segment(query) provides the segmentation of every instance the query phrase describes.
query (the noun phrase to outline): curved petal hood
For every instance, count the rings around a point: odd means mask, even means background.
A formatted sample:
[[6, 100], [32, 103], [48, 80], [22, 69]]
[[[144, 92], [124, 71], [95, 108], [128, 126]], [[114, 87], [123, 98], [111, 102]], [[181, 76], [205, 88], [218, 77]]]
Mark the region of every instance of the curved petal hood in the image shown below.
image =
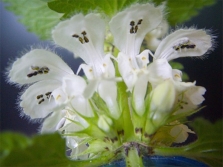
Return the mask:
[[175, 59], [179, 57], [188, 57], [201, 56], [205, 54], [212, 46], [212, 40], [211, 36], [207, 34], [204, 30], [188, 29], [180, 29], [165, 37], [162, 41], [158, 47], [154, 55], [154, 59], [166, 59], [169, 61], [173, 59]]

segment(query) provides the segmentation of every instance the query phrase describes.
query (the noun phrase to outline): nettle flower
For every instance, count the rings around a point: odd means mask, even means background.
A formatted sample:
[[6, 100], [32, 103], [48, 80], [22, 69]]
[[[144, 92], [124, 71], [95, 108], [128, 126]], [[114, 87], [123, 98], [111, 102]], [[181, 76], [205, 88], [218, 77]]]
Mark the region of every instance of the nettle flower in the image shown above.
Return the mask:
[[[52, 34], [55, 43], [73, 52], [75, 57], [81, 57], [85, 63], [80, 65], [77, 74], [83, 69], [86, 79], [74, 74], [72, 70], [64, 63], [60, 57], [49, 51], [42, 49], [34, 49], [15, 61], [9, 73], [9, 82], [29, 87], [22, 93], [20, 105], [23, 109], [24, 113], [32, 119], [43, 118], [42, 132], [52, 132], [57, 130], [65, 137], [70, 153], [70, 159], [93, 159], [102, 156], [104, 160], [109, 160], [120, 155], [125, 156], [128, 165], [137, 166], [142, 163], [142, 153], [152, 154], [146, 151], [161, 145], [170, 146], [174, 143], [180, 143], [185, 141], [190, 133], [195, 133], [186, 126], [182, 124], [181, 120], [197, 111], [198, 106], [203, 102], [206, 89], [200, 86], [196, 86], [196, 82], [182, 82], [182, 71], [170, 67], [169, 61], [181, 57], [200, 57], [209, 51], [212, 46], [212, 38], [205, 30], [187, 29], [179, 29], [167, 36], [162, 40], [158, 39], [167, 31], [167, 25], [163, 17], [163, 6], [156, 7], [151, 4], [134, 4], [114, 16], [109, 23], [111, 34], [109, 33], [109, 41], [114, 36], [114, 45], [120, 50], [116, 59], [109, 53], [104, 53], [105, 22], [100, 15], [94, 14], [77, 14], [67, 20], [61, 22], [53, 29]], [[140, 53], [141, 43], [149, 32], [152, 50], [156, 49], [153, 54], [148, 48]], [[118, 68], [114, 68], [112, 57], [117, 63]], [[152, 62], [149, 62], [149, 53], [152, 57]]]
[[[164, 34], [167, 28], [162, 12], [164, 7], [155, 7], [150, 4], [135, 4], [113, 17], [109, 23], [111, 31], [114, 37], [114, 44], [120, 51], [117, 58], [118, 62], [119, 71], [124, 81], [132, 95], [132, 107], [139, 117], [147, 114], [148, 119], [146, 124], [148, 134], [154, 133], [157, 128], [166, 123], [167, 118], [173, 114], [178, 114], [181, 112], [187, 112], [196, 109], [198, 105], [204, 101], [203, 95], [206, 91], [204, 87], [195, 86], [195, 82], [191, 83], [182, 82], [182, 72], [176, 69], [172, 69], [168, 61], [181, 57], [198, 57], [204, 55], [212, 46], [212, 37], [203, 30], [189, 29], [179, 29], [167, 36], [162, 41], [156, 41], [156, 46], [157, 48], [154, 54], [148, 49], [143, 51], [139, 54], [141, 44], [147, 33], [155, 34], [155, 36], [159, 37]], [[153, 58], [153, 62], [149, 63], [149, 53]], [[162, 25], [164, 28], [163, 32], [160, 30]], [[149, 41], [153, 42], [155, 37]]]
[[137, 80], [142, 76], [141, 74], [147, 73], [146, 70], [147, 65], [149, 62], [148, 56], [149, 50], [145, 50], [139, 55], [141, 45], [144, 38], [146, 34], [154, 29], [161, 23], [163, 16], [161, 7], [155, 7], [150, 4], [136, 4], [119, 13], [111, 19], [110, 24], [110, 29], [114, 37], [114, 43], [116, 47], [120, 50], [118, 57], [119, 72], [120, 72], [129, 90], [131, 91], [135, 85]]
[[85, 96], [90, 98], [94, 92], [98, 92], [100, 96], [104, 99], [111, 112], [112, 116], [117, 119], [118, 119], [121, 113], [120, 113], [116, 99], [117, 95], [116, 83], [115, 70], [114, 66], [110, 58], [112, 57], [111, 53], [104, 55], [105, 24], [104, 20], [97, 14], [89, 14], [85, 16], [82, 14], [77, 14], [70, 19], [60, 22], [55, 28], [52, 33], [55, 43], [65, 48], [74, 53], [75, 57], [79, 57], [83, 59], [86, 64], [81, 64], [77, 73], [78, 73], [82, 68], [87, 78], [89, 83]]
[[65, 120], [63, 118], [68, 114], [66, 109], [71, 101], [76, 101], [73, 107], [77, 109], [77, 111], [82, 112], [88, 116], [92, 116], [91, 110], [88, 109], [82, 110], [88, 106], [88, 101], [83, 97], [83, 93], [87, 85], [84, 79], [79, 76], [75, 75], [68, 65], [57, 55], [49, 51], [42, 49], [34, 49], [27, 53], [22, 57], [17, 59], [13, 64], [11, 69], [8, 74], [10, 83], [15, 83], [21, 86], [25, 85], [26, 86], [30, 85], [24, 92], [20, 98], [20, 106], [23, 110], [24, 114], [28, 116], [32, 119], [46, 118], [41, 131], [45, 132], [54, 131], [60, 128], [63, 124]]

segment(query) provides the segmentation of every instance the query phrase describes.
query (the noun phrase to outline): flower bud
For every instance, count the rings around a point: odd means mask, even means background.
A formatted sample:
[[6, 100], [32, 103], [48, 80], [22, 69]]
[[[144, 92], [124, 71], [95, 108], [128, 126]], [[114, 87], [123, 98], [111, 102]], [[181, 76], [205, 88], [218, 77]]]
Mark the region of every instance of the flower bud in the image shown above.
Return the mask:
[[155, 126], [158, 127], [164, 124], [165, 119], [168, 117], [171, 112], [175, 101], [176, 93], [174, 85], [171, 80], [166, 80], [160, 84], [151, 92], [151, 96], [150, 111], [149, 117]]
[[110, 130], [110, 127], [112, 124], [113, 123], [111, 119], [105, 115], [101, 115], [99, 118], [98, 123], [98, 127], [104, 131], [107, 132]]

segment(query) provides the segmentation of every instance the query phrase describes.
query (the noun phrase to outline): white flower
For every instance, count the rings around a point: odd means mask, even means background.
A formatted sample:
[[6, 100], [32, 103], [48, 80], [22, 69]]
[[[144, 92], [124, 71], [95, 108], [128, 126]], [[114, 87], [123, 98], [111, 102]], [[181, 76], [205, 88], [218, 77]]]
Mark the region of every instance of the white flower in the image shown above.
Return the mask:
[[70, 19], [65, 21], [60, 22], [55, 28], [52, 33], [55, 43], [73, 52], [77, 56], [81, 57], [85, 62], [86, 64], [80, 65], [78, 72], [82, 68], [87, 78], [89, 83], [85, 91], [84, 96], [88, 98], [92, 96], [96, 90], [106, 103], [108, 106], [113, 117], [116, 119], [120, 116], [120, 113], [116, 99], [117, 94], [116, 83], [113, 81], [116, 81], [115, 76], [115, 69], [113, 64], [110, 58], [111, 54], [105, 55], [103, 50], [104, 46], [105, 30], [105, 25], [104, 21], [98, 15], [94, 14], [89, 14], [85, 16], [82, 14], [77, 14]]
[[148, 67], [148, 69], [151, 75], [150, 78], [151, 82], [154, 86], [161, 80], [172, 78], [175, 80], [181, 80], [181, 75], [179, 71], [174, 71], [169, 64], [168, 61], [175, 59], [179, 57], [196, 57], [204, 55], [212, 46], [211, 36], [207, 34], [204, 30], [188, 29], [179, 29], [166, 37], [162, 40], [155, 53], [153, 56], [153, 63], [151, 63]]
[[[34, 49], [15, 61], [12, 66], [11, 70], [9, 72], [9, 82], [13, 83], [17, 83], [21, 85], [33, 84], [27, 88], [20, 98], [20, 105], [23, 109], [23, 112], [27, 115], [32, 119], [43, 118], [47, 117], [43, 125], [43, 131], [49, 131], [58, 129], [63, 123], [63, 118], [66, 112], [63, 110], [71, 100], [77, 101], [74, 108], [83, 108], [83, 97], [82, 95], [86, 87], [86, 83], [84, 79], [74, 74], [73, 72], [61, 58], [55, 54], [46, 50], [40, 49]], [[85, 110], [76, 110], [80, 112], [84, 111], [84, 114], [88, 116], [92, 116], [92, 110], [83, 111]], [[87, 99], [84, 99], [84, 104], [88, 104]]]
[[147, 66], [149, 62], [148, 56], [149, 50], [145, 50], [139, 55], [141, 44], [146, 34], [157, 27], [161, 23], [162, 19], [162, 7], [155, 7], [151, 4], [135, 4], [114, 16], [110, 22], [110, 29], [114, 37], [114, 44], [120, 51], [118, 55], [118, 63], [119, 71], [123, 79], [127, 86], [129, 91], [132, 91], [135, 85], [134, 94], [133, 100], [135, 108], [141, 116], [144, 112], [144, 107], [142, 103], [146, 93], [148, 79], [149, 78], [145, 76], [148, 75]]
[[186, 141], [186, 140], [188, 137], [188, 133], [196, 134], [195, 133], [195, 132], [189, 129], [186, 125], [180, 124], [179, 125], [175, 125], [170, 131], [170, 135], [175, 138], [175, 141], [173, 142], [177, 143], [181, 143], [185, 141]]
[[158, 127], [164, 123], [168, 115], [170, 115], [171, 112], [174, 106], [175, 101], [176, 97], [176, 91], [173, 82], [170, 80], [166, 80], [160, 84], [153, 90], [152, 90], [150, 95], [151, 97], [150, 107], [149, 111], [150, 111], [148, 116], [149, 118], [156, 127]]
[[143, 71], [146, 66], [149, 62], [148, 57], [149, 50], [144, 50], [139, 56], [140, 48], [141, 44], [146, 34], [157, 27], [161, 23], [162, 19], [162, 7], [155, 7], [151, 4], [135, 4], [123, 11], [118, 13], [117, 15], [113, 17], [109, 24], [110, 25], [110, 29], [114, 37], [114, 43], [116, 47], [121, 51], [118, 56], [119, 70], [124, 80], [127, 85], [129, 90], [131, 91], [137, 79], [137, 73], [142, 70]]
[[81, 66], [89, 80], [90, 79], [102, 77], [108, 78], [115, 77], [115, 72], [113, 64], [110, 59], [110, 54], [105, 55], [103, 49], [104, 45], [105, 31], [105, 24], [103, 20], [99, 16], [95, 14], [89, 14], [85, 16], [82, 14], [76, 14], [71, 19], [60, 22], [55, 28], [52, 33], [52, 36], [56, 44], [57, 44], [73, 52], [75, 56], [79, 56], [84, 60], [86, 64]]

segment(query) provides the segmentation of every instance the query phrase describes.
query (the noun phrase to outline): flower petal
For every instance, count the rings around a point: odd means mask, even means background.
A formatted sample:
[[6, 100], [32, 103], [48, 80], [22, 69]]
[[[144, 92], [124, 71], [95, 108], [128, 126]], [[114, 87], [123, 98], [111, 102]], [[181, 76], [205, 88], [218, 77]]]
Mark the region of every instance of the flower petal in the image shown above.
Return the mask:
[[63, 78], [63, 83], [62, 87], [64, 92], [71, 98], [79, 95], [82, 95], [87, 85], [85, 81], [82, 77], [75, 75], [68, 75]]
[[144, 51], [140, 53], [140, 54], [136, 56], [137, 62], [139, 66], [140, 70], [142, 68], [146, 69], [147, 67], [148, 62], [149, 64], [149, 50], [144, 50]]
[[128, 88], [128, 90], [130, 90], [131, 91], [137, 79], [137, 75], [133, 70], [132, 66], [129, 59], [124, 53], [120, 52], [118, 55], [118, 63], [119, 71], [122, 77]]
[[56, 79], [61, 80], [61, 79], [64, 75], [73, 74], [73, 72], [69, 67], [60, 57], [53, 53], [46, 50], [40, 49], [34, 49], [15, 61], [9, 73], [9, 81], [11, 82], [15, 82], [21, 84], [27, 84], [42, 80], [52, 79]]
[[60, 111], [55, 111], [49, 116], [44, 120], [41, 130], [41, 133], [46, 133], [55, 132], [57, 130], [64, 124], [65, 120], [66, 111], [64, 110]]
[[29, 87], [23, 94], [20, 99], [21, 99], [21, 101], [20, 105], [23, 109], [25, 114], [29, 116], [30, 116], [31, 119], [38, 118], [44, 118], [56, 108], [56, 104], [54, 98], [51, 97], [51, 93], [56, 89], [61, 86], [61, 82], [54, 80], [44, 80], [46, 81], [41, 81], [34, 84]]
[[87, 14], [89, 15], [85, 16], [82, 14], [78, 14], [74, 16], [71, 19], [60, 22], [55, 28], [52, 32], [53, 40], [54, 38], [55, 43], [73, 52], [77, 56], [81, 57], [87, 64], [90, 64], [98, 59], [102, 60], [102, 58], [104, 55], [103, 49], [103, 45], [105, 34], [105, 24], [104, 22], [98, 15], [94, 14]]
[[104, 75], [103, 77], [106, 78], [114, 78], [115, 76], [115, 70], [113, 62], [111, 60], [111, 56], [113, 55], [109, 54], [106, 54], [104, 58], [103, 59]]
[[142, 41], [147, 33], [155, 28], [159, 25], [162, 20], [162, 8], [160, 7], [155, 7], [151, 4], [147, 3], [148, 4], [135, 4], [121, 12], [120, 12], [115, 16], [112, 19], [109, 24], [110, 25], [110, 29], [114, 37], [114, 42], [116, 47], [125, 54], [130, 56], [130, 54], [134, 55], [138, 55], [139, 51]]
[[177, 69], [173, 69], [172, 72], [172, 76], [175, 81], [180, 81], [181, 83], [182, 79], [182, 72], [181, 71]]
[[118, 107], [117, 98], [117, 88], [116, 83], [117, 82], [113, 81], [102, 80], [98, 86], [98, 92], [100, 96], [106, 103], [110, 111], [112, 117], [116, 119], [118, 119], [119, 118], [121, 113], [120, 112]]
[[175, 139], [175, 141], [173, 142], [177, 143], [181, 143], [185, 141], [186, 141], [186, 140], [188, 137], [188, 133], [193, 133], [194, 135], [194, 132], [189, 129], [186, 125], [180, 124], [181, 125], [177, 125], [172, 128], [170, 132], [170, 135], [174, 137]]
[[205, 100], [203, 96], [205, 94], [206, 90], [204, 87], [198, 86], [195, 86], [191, 87], [187, 92], [186, 90], [185, 94], [190, 101], [195, 105], [199, 105], [200, 104]]
[[154, 60], [151, 64], [150, 63], [148, 67], [149, 75], [149, 81], [152, 85], [154, 87], [164, 80], [167, 79], [172, 78], [172, 68], [169, 64], [166, 59], [156, 59], [158, 60]]
[[201, 56], [207, 52], [212, 46], [212, 40], [211, 36], [207, 34], [204, 30], [188, 29], [179, 29], [166, 37], [166, 38], [162, 40], [155, 53], [154, 56], [155, 59], [159, 59], [163, 58], [169, 60], [175, 59], [179, 57], [188, 57]]
[[144, 101], [146, 93], [148, 82], [149, 79], [148, 74], [142, 74], [137, 80], [135, 84], [133, 92], [134, 96], [133, 95], [134, 101], [134, 105], [135, 109], [138, 114], [138, 115], [142, 116], [143, 115], [145, 110], [145, 106]]
[[73, 100], [72, 98], [71, 104], [74, 109], [82, 115], [90, 117], [94, 116], [93, 112], [90, 105], [88, 101], [88, 99], [87, 99], [82, 96], [79, 96], [75, 97]]

